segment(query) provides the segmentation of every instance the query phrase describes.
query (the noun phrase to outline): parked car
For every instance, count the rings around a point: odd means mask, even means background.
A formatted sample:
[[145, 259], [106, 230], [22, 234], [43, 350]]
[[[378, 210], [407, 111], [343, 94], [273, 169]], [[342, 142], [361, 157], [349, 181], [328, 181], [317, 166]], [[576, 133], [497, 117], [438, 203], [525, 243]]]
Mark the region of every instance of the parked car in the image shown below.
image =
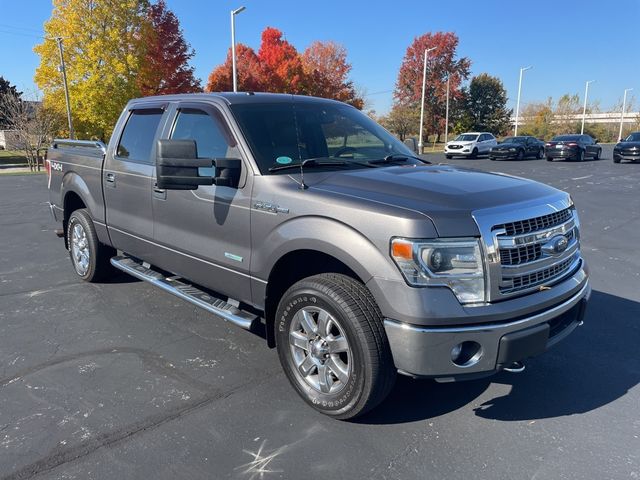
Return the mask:
[[521, 160], [527, 157], [535, 157], [541, 160], [544, 156], [544, 142], [532, 136], [517, 136], [513, 137], [507, 137], [490, 150], [489, 157], [491, 160], [502, 159], [512, 159]]
[[[276, 94], [215, 94], [164, 95], [129, 101], [117, 123], [108, 146], [96, 141], [55, 140], [47, 155], [50, 206], [77, 276], [88, 282], [110, 277], [113, 266], [241, 327], [264, 331], [268, 346], [276, 347], [280, 362], [294, 389], [311, 407], [340, 420], [357, 416], [379, 404], [390, 392], [397, 373], [448, 382], [476, 378], [502, 371], [523, 371], [522, 360], [541, 353], [565, 338], [582, 322], [590, 290], [587, 267], [580, 251], [578, 213], [569, 194], [527, 179], [438, 165], [417, 158], [406, 146], [356, 108], [328, 99]], [[82, 295], [73, 300], [73, 309], [83, 309]], [[273, 399], [261, 399], [262, 410], [269, 410]], [[135, 323], [136, 303], [128, 308]]]
[[471, 132], [458, 135], [455, 140], [451, 141], [446, 144], [444, 149], [446, 158], [450, 160], [454, 156], [461, 156], [475, 158], [479, 155], [489, 153], [491, 149], [497, 145], [497, 140], [491, 133], [485, 132]]
[[602, 148], [595, 139], [588, 135], [573, 134], [571, 135], [563, 135], [557, 136], [545, 144], [545, 154], [547, 161], [552, 161], [556, 158], [571, 159], [579, 161], [583, 161], [588, 156], [598, 160], [601, 156]]
[[615, 145], [613, 153], [613, 163], [619, 163], [623, 160], [628, 160], [634, 162], [640, 161], [640, 132], [635, 132], [630, 134], [627, 138], [622, 140]]

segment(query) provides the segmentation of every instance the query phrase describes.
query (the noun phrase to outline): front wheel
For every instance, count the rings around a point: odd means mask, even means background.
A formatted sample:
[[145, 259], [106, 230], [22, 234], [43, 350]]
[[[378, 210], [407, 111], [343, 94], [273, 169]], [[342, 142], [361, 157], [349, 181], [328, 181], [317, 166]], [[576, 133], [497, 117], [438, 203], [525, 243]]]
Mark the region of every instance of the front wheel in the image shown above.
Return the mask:
[[371, 294], [363, 284], [347, 276], [338, 274], [322, 274], [303, 279], [292, 286], [282, 297], [276, 315], [276, 339], [279, 358], [287, 377], [300, 396], [310, 405], [321, 413], [340, 419], [349, 419], [367, 412], [383, 401], [392, 388], [396, 377], [396, 372], [384, 328], [382, 315]]
[[471, 154], [471, 158], [475, 159], [476, 157], [477, 159], [478, 153], [478, 149], [476, 148], [474, 148]]
[[600, 160], [602, 151], [603, 150], [599, 149], [596, 152], [596, 153], [594, 157], [595, 160]]
[[452, 155], [445, 155], [446, 159], [452, 159]]
[[583, 150], [579, 150], [577, 156], [576, 155], [576, 160], [579, 162], [583, 162], [585, 157], [584, 152]]
[[553, 157], [546, 157], [546, 159], [548, 162], [552, 162], [553, 161]]
[[540, 148], [537, 153], [536, 158], [539, 160], [543, 158], [544, 156], [544, 149]]

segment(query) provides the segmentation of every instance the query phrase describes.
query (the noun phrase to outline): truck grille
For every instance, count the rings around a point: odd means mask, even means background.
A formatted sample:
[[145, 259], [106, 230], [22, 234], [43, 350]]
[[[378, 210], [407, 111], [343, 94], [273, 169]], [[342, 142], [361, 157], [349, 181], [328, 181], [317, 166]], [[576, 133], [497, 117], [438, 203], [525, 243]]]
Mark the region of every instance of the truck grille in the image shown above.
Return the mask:
[[571, 209], [566, 209], [561, 211], [546, 215], [530, 219], [508, 223], [494, 227], [494, 229], [499, 229], [503, 228], [509, 236], [524, 234], [540, 230], [562, 224], [572, 217]]
[[[552, 213], [512, 222], [497, 224], [491, 229], [497, 243], [499, 255], [497, 282], [497, 293], [501, 296], [509, 296], [550, 284], [573, 272], [580, 260], [578, 222], [574, 209], [570, 207]], [[565, 249], [557, 252], [552, 248], [559, 236], [564, 236], [567, 240]]]

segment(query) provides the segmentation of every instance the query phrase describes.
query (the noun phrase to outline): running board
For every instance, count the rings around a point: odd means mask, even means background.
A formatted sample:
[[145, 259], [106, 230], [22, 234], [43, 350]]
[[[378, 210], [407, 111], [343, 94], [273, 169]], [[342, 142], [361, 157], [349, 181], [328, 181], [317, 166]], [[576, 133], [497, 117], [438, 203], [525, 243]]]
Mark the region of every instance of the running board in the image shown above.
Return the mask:
[[166, 277], [161, 273], [145, 266], [132, 258], [125, 256], [117, 256], [110, 259], [111, 264], [116, 268], [139, 279], [158, 287], [167, 292], [172, 294], [224, 319], [244, 329], [251, 330], [253, 324], [258, 318], [257, 316], [241, 310], [221, 299], [213, 296], [183, 281], [177, 277]]

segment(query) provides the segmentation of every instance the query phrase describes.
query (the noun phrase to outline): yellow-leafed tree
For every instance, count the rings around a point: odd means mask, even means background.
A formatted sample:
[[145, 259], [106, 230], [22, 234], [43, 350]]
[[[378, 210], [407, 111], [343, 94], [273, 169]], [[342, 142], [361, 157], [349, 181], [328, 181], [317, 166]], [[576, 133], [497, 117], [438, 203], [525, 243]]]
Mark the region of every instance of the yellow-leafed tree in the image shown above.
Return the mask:
[[140, 96], [136, 78], [144, 53], [143, 28], [148, 1], [144, 0], [53, 0], [53, 14], [45, 24], [46, 39], [34, 49], [41, 59], [35, 75], [35, 81], [44, 94], [45, 105], [63, 114], [66, 108], [63, 85], [59, 70], [60, 60], [56, 37], [62, 38], [74, 125], [77, 137], [85, 139], [108, 139], [117, 119], [128, 100]]

